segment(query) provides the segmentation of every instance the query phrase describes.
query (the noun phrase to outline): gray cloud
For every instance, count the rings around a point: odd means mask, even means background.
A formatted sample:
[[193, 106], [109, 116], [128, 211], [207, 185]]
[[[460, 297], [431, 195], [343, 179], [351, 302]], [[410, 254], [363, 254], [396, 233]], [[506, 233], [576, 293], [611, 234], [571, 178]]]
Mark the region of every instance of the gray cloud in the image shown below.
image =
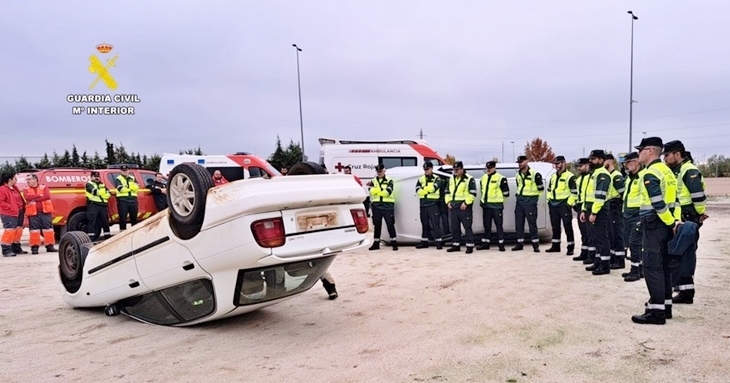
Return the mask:
[[[300, 45], [305, 150], [310, 158], [317, 158], [319, 137], [363, 139], [415, 138], [421, 129], [429, 143], [441, 154], [451, 153], [468, 162], [481, 162], [505, 154], [505, 161], [512, 161], [512, 143], [518, 153], [534, 136], [544, 138], [558, 153], [574, 159], [596, 147], [621, 152], [628, 150], [628, 121], [630, 8], [640, 17], [635, 26], [634, 109], [634, 145], [644, 134], [684, 140], [697, 159], [717, 153], [729, 155], [730, 102], [728, 98], [730, 53], [723, 44], [730, 31], [724, 16], [730, 9], [726, 2], [710, 1], [697, 5], [681, 2], [588, 2], [575, 0], [552, 2], [534, 1], [491, 3], [484, 2], [398, 1], [341, 2], [243, 1], [176, 1], [108, 3], [11, 2], [0, 13], [0, 86], [0, 123], [6, 155], [34, 155], [69, 148], [74, 142], [80, 150], [104, 152], [104, 139], [149, 154], [200, 146], [208, 153], [227, 153], [246, 150], [265, 156], [272, 152], [277, 133], [284, 143], [300, 138], [294, 43]], [[112, 43], [119, 58], [112, 72], [120, 87], [115, 93], [138, 94], [141, 100], [135, 116], [72, 116], [67, 94], [109, 93], [102, 85], [89, 92], [88, 58], [100, 42]]]

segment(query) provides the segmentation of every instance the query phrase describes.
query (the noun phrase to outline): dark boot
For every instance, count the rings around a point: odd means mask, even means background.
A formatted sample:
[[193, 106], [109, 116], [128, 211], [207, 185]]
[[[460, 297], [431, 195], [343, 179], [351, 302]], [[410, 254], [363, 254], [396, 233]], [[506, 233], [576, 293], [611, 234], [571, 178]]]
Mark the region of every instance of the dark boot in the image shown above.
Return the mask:
[[370, 246], [369, 250], [379, 250], [380, 248], [380, 242], [379, 240], [375, 240], [371, 246]]
[[46, 247], [46, 252], [58, 252], [58, 250], [53, 246], [55, 245], [49, 245], [47, 246]]
[[510, 250], [515, 251], [519, 251], [523, 250], [523, 247], [524, 249], [523, 243], [518, 243], [518, 244]]
[[623, 273], [622, 276], [624, 277], [624, 281], [627, 282], [632, 282], [637, 281], [641, 279], [641, 277], [639, 273], [639, 267], [637, 266], [631, 266], [630, 271], [629, 273]]
[[673, 296], [672, 301], [675, 304], [693, 304], [694, 290], [681, 290], [677, 295]]
[[672, 319], [672, 305], [666, 305], [665, 303], [665, 318], [668, 319]]
[[449, 249], [445, 250], [448, 252], [459, 252], [460, 250], [460, 246], [452, 245]]
[[611, 258], [610, 269], [624, 269], [625, 267], [625, 258], [624, 258], [620, 256], [612, 256]]
[[591, 271], [593, 275], [601, 275], [610, 274], [610, 267], [609, 265], [610, 261], [599, 261], [595, 263], [599, 264], [598, 265], [595, 270]]
[[391, 240], [390, 243], [391, 246], [393, 251], [397, 251], [398, 249], [397, 241], [395, 240]]
[[490, 244], [491, 243], [482, 241], [476, 248], [478, 250], [489, 250], [490, 248]]
[[336, 290], [335, 284], [331, 283], [325, 279], [320, 280], [322, 281], [323, 286], [328, 294], [330, 300], [335, 300], [338, 296], [338, 294]]
[[589, 251], [586, 258], [583, 262], [583, 264], [594, 264], [596, 260], [595, 253], [596, 252], [591, 252]]
[[443, 246], [443, 244], [441, 240], [437, 240], [436, 243], [436, 249], [438, 250], [442, 250]]
[[421, 249], [428, 248], [429, 246], [428, 241], [422, 241], [417, 245], [414, 247], [417, 249]]
[[533, 250], [535, 253], [539, 253], [540, 252], [539, 245], [538, 243], [533, 243]]
[[2, 255], [5, 257], [13, 257], [17, 255], [12, 251], [12, 249], [11, 245], [4, 245], [4, 244], [1, 246], [2, 250]]
[[574, 261], [583, 261], [587, 259], [587, 251], [582, 249], [579, 255], [580, 256], [574, 257], [571, 259]]
[[651, 324], [662, 325], [666, 323], [666, 319], [665, 310], [651, 310], [647, 309], [644, 314], [632, 316], [632, 322], [640, 324]]
[[12, 251], [16, 254], [27, 254], [28, 252], [22, 249], [20, 243], [13, 243], [11, 246]]
[[551, 247], [550, 248], [546, 250], [546, 253], [560, 252], [561, 251], [560, 246], [560, 244], [556, 243], [552, 243]]
[[498, 246], [498, 248], [500, 252], [504, 252], [505, 250], [505, 245], [503, 243], [499, 243]]
[[31, 246], [31, 253], [32, 255], [36, 255], [39, 254], [39, 246]]
[[566, 255], [569, 256], [573, 255], [574, 253], [575, 245], [568, 245], [567, 247], [567, 251]]
[[474, 246], [466, 246], [466, 252], [464, 253], [469, 254], [473, 253], [474, 249]]

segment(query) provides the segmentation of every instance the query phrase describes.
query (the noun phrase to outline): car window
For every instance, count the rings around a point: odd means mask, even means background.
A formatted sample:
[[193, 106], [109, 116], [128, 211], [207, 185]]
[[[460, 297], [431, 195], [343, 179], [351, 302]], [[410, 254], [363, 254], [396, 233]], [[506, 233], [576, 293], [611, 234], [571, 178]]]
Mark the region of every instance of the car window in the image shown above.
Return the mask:
[[297, 294], [308, 290], [318, 281], [320, 276], [325, 272], [334, 259], [332, 256], [322, 258], [285, 264], [262, 268], [239, 271], [236, 286], [237, 292], [235, 302], [237, 306], [256, 304]]
[[229, 167], [210, 167], [206, 168], [212, 178], [213, 173], [217, 170], [219, 170], [224, 178], [230, 182], [242, 179], [244, 178], [244, 169], [239, 166], [233, 166]]
[[437, 165], [444, 165], [444, 162], [441, 160], [437, 158], [425, 157], [424, 159], [424, 163], [425, 161], [429, 161], [436, 166]]
[[120, 301], [119, 304], [122, 311], [133, 317], [146, 322], [162, 325], [169, 325], [193, 321], [212, 314], [215, 310], [215, 302], [212, 281], [205, 279], [187, 282], [158, 291]]
[[121, 175], [121, 173], [119, 172], [110, 172], [107, 174], [108, 184], [107, 186], [111, 189], [116, 190], [115, 184], [115, 180], [117, 176]]
[[142, 181], [144, 182], [140, 183], [140, 187], [146, 187], [151, 184], [155, 181], [155, 174], [141, 173]]
[[406, 166], [417, 166], [417, 161], [416, 157], [379, 157], [379, 163], [381, 163], [388, 169], [395, 167]]
[[268, 174], [261, 168], [256, 166], [250, 166], [248, 169], [250, 178], [256, 178], [263, 177]]

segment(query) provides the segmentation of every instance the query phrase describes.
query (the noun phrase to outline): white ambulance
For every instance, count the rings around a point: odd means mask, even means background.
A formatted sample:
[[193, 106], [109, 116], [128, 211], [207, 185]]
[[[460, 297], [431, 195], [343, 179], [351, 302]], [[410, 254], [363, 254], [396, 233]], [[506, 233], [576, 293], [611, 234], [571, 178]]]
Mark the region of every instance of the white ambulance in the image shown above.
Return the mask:
[[359, 177], [365, 183], [375, 176], [375, 167], [379, 164], [383, 164], [386, 169], [403, 166], [415, 166], [422, 167], [426, 161], [431, 161], [435, 167], [444, 164], [444, 160], [423, 140], [410, 140], [406, 139], [396, 140], [350, 140], [326, 138], [319, 138], [320, 145], [319, 164], [325, 166], [329, 173], [340, 174], [344, 172], [344, 167], [350, 165], [353, 174]]
[[198, 164], [206, 168], [212, 176], [215, 170], [220, 170], [224, 178], [229, 181], [261, 177], [268, 177], [281, 176], [281, 173], [277, 170], [265, 160], [249, 153], [245, 152], [236, 152], [238, 153], [227, 155], [184, 155], [169, 153], [164, 153], [161, 160], [160, 165], [159, 172], [166, 176], [176, 166], [181, 163], [191, 163]]

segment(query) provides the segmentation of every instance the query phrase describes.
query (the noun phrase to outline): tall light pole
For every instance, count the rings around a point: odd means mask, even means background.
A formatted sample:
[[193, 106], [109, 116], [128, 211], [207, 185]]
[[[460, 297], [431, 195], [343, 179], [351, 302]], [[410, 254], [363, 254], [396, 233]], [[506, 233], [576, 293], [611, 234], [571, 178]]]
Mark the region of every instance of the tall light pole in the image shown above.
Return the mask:
[[291, 45], [296, 48], [297, 66], [298, 89], [299, 97], [299, 103], [300, 119], [301, 141], [302, 161], [305, 161], [304, 140], [303, 124], [302, 113], [301, 90], [300, 78], [299, 57], [299, 52], [303, 50], [295, 44]]
[[634, 21], [639, 19], [633, 14], [631, 10], [627, 11], [631, 16], [631, 53], [630, 76], [630, 92], [629, 125], [629, 152], [633, 151], [632, 140], [632, 112], [634, 100], [633, 99], [633, 45], [634, 25]]
[[510, 141], [512, 145], [512, 148], [513, 160], [516, 160], [515, 153], [515, 145], [514, 147], [515, 142], [514, 141]]
[[642, 132], [642, 133], [644, 137], [645, 139], [646, 137], [647, 132], [643, 131]]

